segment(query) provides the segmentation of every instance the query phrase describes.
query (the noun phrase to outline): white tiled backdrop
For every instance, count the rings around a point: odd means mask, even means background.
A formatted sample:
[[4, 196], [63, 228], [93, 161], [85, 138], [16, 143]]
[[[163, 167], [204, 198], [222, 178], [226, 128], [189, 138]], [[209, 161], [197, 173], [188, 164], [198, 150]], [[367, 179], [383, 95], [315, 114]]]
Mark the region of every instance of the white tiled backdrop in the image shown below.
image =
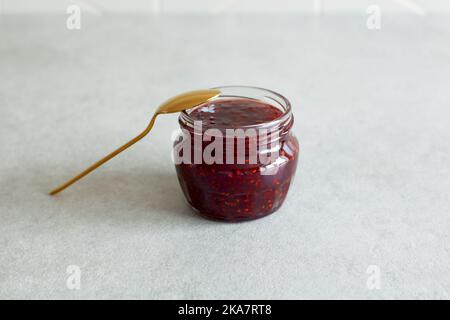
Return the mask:
[[160, 14], [169, 13], [203, 13], [210, 14], [233, 13], [243, 13], [288, 12], [319, 15], [324, 14], [347, 13], [364, 12], [369, 5], [379, 5], [382, 11], [420, 15], [425, 15], [429, 13], [450, 13], [450, 0], [0, 0], [0, 13], [6, 14], [25, 13], [64, 13], [69, 4], [77, 4], [84, 10], [93, 14], [126, 13]]

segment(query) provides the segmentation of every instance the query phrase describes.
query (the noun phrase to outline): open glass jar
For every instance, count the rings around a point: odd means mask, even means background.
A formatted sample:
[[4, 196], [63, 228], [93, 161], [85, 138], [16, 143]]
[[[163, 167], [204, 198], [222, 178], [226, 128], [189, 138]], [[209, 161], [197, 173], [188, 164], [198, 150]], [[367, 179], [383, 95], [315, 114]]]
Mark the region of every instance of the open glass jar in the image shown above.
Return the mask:
[[181, 130], [174, 144], [174, 158], [178, 179], [186, 199], [194, 209], [204, 216], [211, 218], [229, 221], [239, 221], [255, 219], [272, 213], [280, 207], [285, 199], [296, 170], [299, 148], [297, 140], [291, 131], [293, 123], [293, 117], [289, 101], [278, 93], [261, 88], [242, 86], [217, 87], [221, 92], [220, 96], [192, 109], [182, 112], [178, 118]]

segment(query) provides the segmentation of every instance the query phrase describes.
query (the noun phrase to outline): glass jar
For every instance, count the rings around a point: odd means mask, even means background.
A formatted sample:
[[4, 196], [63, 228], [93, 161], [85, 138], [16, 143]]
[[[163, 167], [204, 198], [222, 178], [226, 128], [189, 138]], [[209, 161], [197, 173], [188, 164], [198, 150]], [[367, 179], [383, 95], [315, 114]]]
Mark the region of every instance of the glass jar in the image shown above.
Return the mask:
[[231, 221], [241, 221], [259, 218], [274, 212], [283, 204], [296, 170], [299, 148], [297, 139], [291, 131], [293, 120], [290, 102], [283, 96], [275, 92], [261, 88], [242, 86], [227, 86], [215, 88], [221, 91], [220, 96], [192, 109], [182, 112], [179, 117], [181, 131], [175, 140], [174, 147], [174, 157], [177, 176], [184, 194], [191, 207], [202, 215], [210, 218]]

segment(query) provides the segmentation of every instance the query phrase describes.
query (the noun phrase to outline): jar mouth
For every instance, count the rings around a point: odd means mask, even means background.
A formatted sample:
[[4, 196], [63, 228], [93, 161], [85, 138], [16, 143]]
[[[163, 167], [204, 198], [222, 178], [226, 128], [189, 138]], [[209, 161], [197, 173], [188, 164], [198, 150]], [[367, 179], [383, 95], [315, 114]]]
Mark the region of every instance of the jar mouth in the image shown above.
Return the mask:
[[[268, 89], [252, 86], [231, 85], [227, 86], [223, 86], [210, 88], [220, 90], [221, 92], [218, 96], [211, 99], [204, 103], [187, 110], [182, 111], [179, 118], [180, 123], [190, 126], [194, 126], [194, 120], [190, 115], [191, 111], [200, 106], [216, 101], [235, 98], [238, 99], [248, 99], [262, 102], [270, 105], [278, 109], [282, 112], [279, 116], [267, 122], [247, 125], [239, 125], [239, 128], [245, 129], [258, 128], [269, 128], [278, 127], [284, 124], [287, 124], [292, 121], [292, 116], [291, 105], [288, 99], [276, 92]], [[221, 129], [226, 127], [224, 126], [219, 126], [215, 125], [214, 127]], [[228, 126], [231, 128], [234, 126]]]

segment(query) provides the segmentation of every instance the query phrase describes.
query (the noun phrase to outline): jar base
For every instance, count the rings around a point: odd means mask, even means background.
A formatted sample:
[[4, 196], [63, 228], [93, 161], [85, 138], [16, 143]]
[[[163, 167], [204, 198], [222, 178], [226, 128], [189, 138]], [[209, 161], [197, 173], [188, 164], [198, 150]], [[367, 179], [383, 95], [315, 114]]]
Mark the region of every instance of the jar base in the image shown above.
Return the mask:
[[232, 217], [220, 216], [203, 212], [202, 212], [194, 207], [190, 204], [189, 203], [189, 207], [198, 215], [203, 218], [211, 221], [229, 223], [235, 223], [246, 222], [260, 219], [268, 216], [278, 211], [278, 208], [275, 209], [269, 212], [257, 215], [247, 216]]

